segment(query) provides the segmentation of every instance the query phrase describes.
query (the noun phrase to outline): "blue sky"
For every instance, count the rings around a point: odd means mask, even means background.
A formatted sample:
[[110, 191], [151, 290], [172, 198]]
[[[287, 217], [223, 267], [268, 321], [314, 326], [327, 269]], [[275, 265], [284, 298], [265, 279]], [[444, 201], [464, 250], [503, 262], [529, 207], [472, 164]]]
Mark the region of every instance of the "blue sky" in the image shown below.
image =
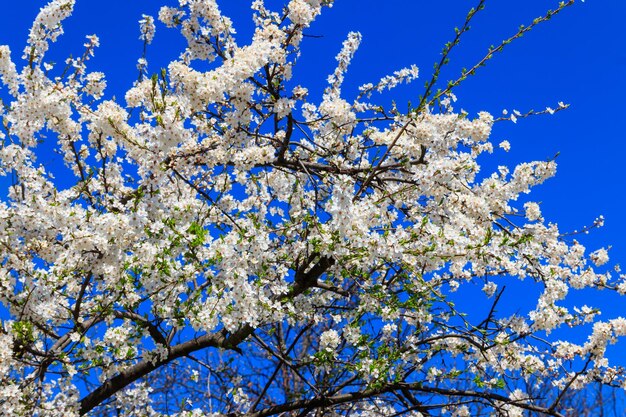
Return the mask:
[[[493, 132], [494, 143], [509, 139], [513, 149], [507, 154], [500, 150], [483, 160], [486, 174], [501, 164], [512, 165], [518, 162], [550, 158], [559, 152], [557, 176], [535, 190], [530, 198], [540, 202], [545, 219], [558, 223], [564, 232], [590, 225], [600, 213], [606, 217], [606, 227], [580, 238], [591, 250], [610, 244], [612, 261], [626, 265], [626, 219], [623, 208], [626, 198], [626, 184], [623, 179], [626, 162], [626, 136], [622, 127], [625, 120], [623, 98], [626, 92], [626, 35], [622, 28], [626, 15], [626, 0], [589, 0], [577, 4], [513, 44], [457, 89], [457, 106], [473, 114], [483, 109], [499, 116], [503, 109], [539, 110], [561, 101], [571, 104], [570, 109], [552, 116], [541, 116], [512, 123], [498, 123]], [[402, 109], [408, 100], [416, 101], [444, 43], [453, 37], [453, 27], [462, 25], [467, 9], [476, 2], [459, 0], [424, 1], [420, 0], [339, 0], [313, 24], [308, 34], [323, 36], [306, 38], [295, 76], [313, 92], [322, 90], [327, 76], [334, 68], [334, 58], [349, 31], [361, 31], [363, 41], [346, 77], [346, 94], [350, 95], [358, 85], [378, 79], [400, 68], [416, 64], [422, 73], [419, 80], [386, 96], [387, 102], [394, 98]], [[62, 61], [70, 53], [81, 54], [85, 35], [95, 33], [100, 36], [101, 44], [89, 66], [90, 70], [106, 72], [108, 80], [107, 98], [116, 95], [119, 99], [137, 77], [136, 62], [142, 51], [137, 22], [143, 13], [156, 14], [162, 2], [151, 0], [78, 0], [74, 16], [66, 21], [66, 33], [51, 50], [53, 60]], [[442, 72], [442, 80], [456, 79], [462, 67], [470, 67], [483, 56], [488, 47], [515, 33], [519, 24], [526, 24], [559, 2], [550, 0], [500, 1], [491, 0], [475, 20], [471, 30], [451, 56], [452, 63]], [[43, 1], [0, 1], [5, 14], [0, 31], [0, 44], [10, 44], [15, 59], [21, 54], [31, 23]], [[175, 31], [158, 26], [156, 40], [147, 53], [151, 71], [155, 72], [177, 56], [184, 43]], [[248, 0], [221, 1], [224, 13], [234, 18], [240, 44], [249, 42], [252, 27]], [[576, 297], [607, 310], [606, 316], [626, 315], [626, 299], [614, 297], [599, 298], [585, 294]], [[283, 4], [273, 0], [268, 4]]]

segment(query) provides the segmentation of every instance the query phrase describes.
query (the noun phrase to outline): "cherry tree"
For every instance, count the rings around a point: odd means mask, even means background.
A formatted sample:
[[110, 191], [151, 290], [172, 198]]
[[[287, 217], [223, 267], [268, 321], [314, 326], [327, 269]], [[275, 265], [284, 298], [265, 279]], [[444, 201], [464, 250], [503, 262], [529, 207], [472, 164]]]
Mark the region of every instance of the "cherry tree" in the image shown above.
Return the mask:
[[[626, 319], [598, 320], [599, 310], [568, 303], [568, 290], [586, 288], [626, 293], [624, 278], [599, 267], [609, 262], [606, 248], [590, 252], [544, 219], [537, 202], [517, 199], [556, 173], [554, 160], [531, 162], [483, 173], [476, 159], [494, 150], [490, 135], [493, 124], [566, 109], [562, 103], [541, 112], [513, 113], [498, 117], [455, 110], [455, 89], [510, 43], [576, 3], [565, 0], [484, 53], [484, 57], [447, 84], [440, 84], [440, 71], [486, 1], [477, 1], [445, 47], [419, 98], [405, 111], [377, 103], [381, 93], [422, 76], [412, 66], [361, 87], [356, 98], [342, 95], [342, 83], [362, 36], [352, 32], [338, 49], [337, 63], [318, 102], [310, 99], [306, 83], [291, 76], [306, 31], [331, 0], [291, 0], [275, 11], [260, 0], [251, 2], [255, 31], [250, 45], [238, 44], [231, 20], [221, 13], [216, 0], [179, 0], [179, 7], [162, 6], [157, 17], [144, 15], [139, 30], [147, 48], [155, 36], [156, 25], [180, 31], [188, 45], [165, 69], [152, 73], [145, 56], [139, 60], [139, 77], [122, 98], [105, 98], [106, 75], [86, 68], [100, 41], [94, 34], [86, 37], [84, 53], [58, 69], [45, 58], [50, 45], [63, 33], [62, 22], [71, 15], [75, 0], [52, 0], [36, 16], [24, 52], [0, 46], [0, 66], [4, 95], [0, 174], [13, 181], [0, 202], [0, 399], [3, 415], [70, 416], [84, 415], [153, 416], [391, 416], [566, 415], [573, 393], [598, 384], [622, 386], [625, 373], [605, 358], [606, 346], [626, 333]], [[498, 312], [504, 283], [514, 279], [543, 289], [528, 311], [510, 315]], [[486, 314], [480, 317], [457, 308], [453, 296], [478, 285]], [[591, 329], [582, 345], [554, 338], [550, 331], [568, 326]], [[53, 142], [66, 167], [56, 172], [42, 163], [42, 141]]]

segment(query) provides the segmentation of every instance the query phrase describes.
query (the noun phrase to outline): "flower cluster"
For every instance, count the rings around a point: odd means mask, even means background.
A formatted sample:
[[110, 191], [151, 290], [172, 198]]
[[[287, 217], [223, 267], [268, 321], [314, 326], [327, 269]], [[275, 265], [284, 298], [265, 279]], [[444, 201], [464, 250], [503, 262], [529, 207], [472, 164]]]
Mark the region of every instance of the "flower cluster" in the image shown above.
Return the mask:
[[[625, 374], [606, 359], [607, 346], [626, 334], [626, 320], [614, 317], [602, 322], [595, 306], [577, 306], [567, 297], [572, 289], [605, 289], [626, 294], [626, 278], [600, 268], [609, 262], [607, 248], [588, 253], [582, 244], [567, 239], [555, 224], [546, 222], [538, 204], [520, 198], [556, 173], [555, 161], [534, 161], [481, 173], [480, 160], [494, 149], [490, 136], [497, 119], [485, 111], [474, 114], [453, 110], [454, 93], [427, 91], [420, 104], [404, 112], [372, 101], [373, 92], [384, 92], [418, 77], [415, 65], [363, 86], [355, 99], [341, 90], [349, 65], [361, 41], [361, 34], [349, 32], [325, 89], [316, 96], [292, 79], [305, 30], [331, 1], [291, 0], [274, 12], [261, 0], [252, 3], [255, 28], [250, 45], [238, 45], [232, 21], [221, 13], [216, 0], [179, 0], [177, 7], [161, 7], [158, 18], [166, 27], [177, 28], [188, 43], [184, 51], [161, 72], [148, 76], [148, 61], [140, 60], [142, 76], [119, 100], [107, 98], [105, 74], [85, 70], [99, 38], [89, 35], [82, 58], [68, 58], [68, 71], [52, 79], [53, 65], [44, 59], [49, 46], [62, 32], [61, 22], [72, 12], [73, 1], [54, 0], [41, 10], [30, 33], [22, 71], [11, 59], [9, 46], [0, 46], [0, 77], [12, 98], [0, 115], [6, 130], [0, 154], [0, 175], [14, 179], [0, 203], [0, 303], [9, 318], [0, 325], [0, 404], [11, 415], [72, 416], [90, 413], [157, 416], [272, 415], [327, 407], [329, 414], [362, 416], [419, 415], [421, 409], [467, 417], [483, 407], [508, 415], [557, 410], [561, 392], [599, 380], [612, 385], [626, 384]], [[520, 301], [504, 290], [513, 279], [538, 288], [537, 296], [510, 316], [497, 303]], [[593, 328], [585, 344], [551, 339], [553, 329]], [[50, 166], [40, 141], [50, 135], [65, 166]], [[480, 319], [456, 306], [469, 293], [486, 313]], [[145, 46], [153, 41], [156, 22], [144, 14], [139, 25]], [[552, 381], [551, 396], [533, 392], [533, 381]], [[528, 116], [514, 110], [509, 121]], [[504, 141], [499, 146], [508, 152], [511, 143]]]

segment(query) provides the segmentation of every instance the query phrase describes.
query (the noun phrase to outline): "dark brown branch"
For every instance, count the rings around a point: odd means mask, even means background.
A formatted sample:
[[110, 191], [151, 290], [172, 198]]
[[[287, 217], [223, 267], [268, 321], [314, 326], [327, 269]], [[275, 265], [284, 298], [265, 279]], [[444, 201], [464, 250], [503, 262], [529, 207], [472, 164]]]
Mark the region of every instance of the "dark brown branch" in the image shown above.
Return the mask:
[[[216, 334], [208, 334], [172, 347], [165, 358], [151, 361], [145, 360], [138, 363], [122, 371], [117, 375], [108, 380], [95, 390], [89, 394], [80, 401], [80, 415], [84, 415], [125, 387], [156, 369], [174, 360], [188, 355], [198, 350], [209, 347], [217, 347], [227, 349], [237, 345], [232, 345], [230, 339], [226, 339], [224, 332]], [[232, 337], [239, 336], [236, 332]]]
[[[150, 361], [144, 360], [122, 371], [117, 375], [108, 380], [81, 400], [79, 414], [84, 415], [129, 385], [160, 367], [180, 358], [185, 357], [196, 351], [210, 347], [236, 351], [242, 353], [238, 345], [251, 335], [255, 330], [251, 325], [245, 324], [240, 329], [229, 335], [225, 330], [215, 334], [207, 334], [169, 348], [166, 357]], [[333, 258], [321, 257], [309, 270], [303, 269], [296, 270], [295, 282], [287, 297], [291, 298], [296, 297], [315, 285], [318, 279], [334, 262]]]
[[[269, 378], [255, 402], [250, 409], [251, 411], [255, 410], [263, 399], [269, 388], [275, 379], [282, 366], [285, 361], [278, 357], [279, 361], [271, 377]], [[310, 327], [310, 325], [303, 327], [284, 354], [288, 355], [292, 351], [296, 344], [302, 336]]]
[[287, 118], [287, 125], [284, 139], [279, 150], [278, 149], [277, 160], [280, 161], [284, 161], [285, 154], [288, 148], [289, 143], [293, 132], [293, 128], [294, 120], [292, 115], [288, 113]]
[[[382, 394], [391, 393], [397, 391], [403, 392], [412, 391], [454, 397], [466, 397], [486, 400], [490, 402], [497, 401], [512, 405], [526, 410], [533, 411], [547, 416], [560, 417], [564, 415], [552, 409], [514, 400], [496, 393], [470, 390], [449, 389], [436, 387], [424, 386], [420, 383], [397, 383], [387, 385], [381, 388], [370, 389], [327, 397], [316, 397], [311, 399], [294, 401], [289, 403], [273, 406], [257, 412], [245, 414], [244, 417], [266, 417], [305, 408], [312, 409], [323, 407], [328, 407], [348, 403], [353, 403], [373, 398]], [[235, 417], [235, 414], [230, 414], [229, 417]]]
[[157, 327], [146, 318], [136, 313], [132, 312], [124, 311], [124, 312], [115, 310], [114, 313], [115, 317], [122, 319], [128, 319], [133, 321], [137, 323], [142, 326], [146, 327], [150, 335], [155, 342], [164, 346], [168, 345], [167, 341], [165, 337]]

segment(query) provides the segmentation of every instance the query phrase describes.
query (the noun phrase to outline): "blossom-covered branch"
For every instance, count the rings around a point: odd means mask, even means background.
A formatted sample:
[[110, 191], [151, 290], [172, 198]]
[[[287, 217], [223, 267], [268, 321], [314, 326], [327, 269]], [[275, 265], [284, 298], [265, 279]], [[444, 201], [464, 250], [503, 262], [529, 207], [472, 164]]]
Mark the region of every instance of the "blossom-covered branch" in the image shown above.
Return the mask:
[[[533, 161], [482, 173], [478, 159], [495, 150], [490, 138], [494, 122], [562, 111], [568, 106], [494, 116], [455, 111], [453, 89], [511, 42], [575, 2], [564, 2], [500, 44], [457, 80], [439, 89], [440, 72], [486, 2], [479, 0], [446, 46], [416, 106], [404, 112], [377, 103], [372, 97], [419, 78], [414, 65], [363, 85], [354, 98], [345, 93], [350, 64], [364, 38], [350, 31], [319, 94], [312, 94], [294, 70], [309, 28], [331, 0], [291, 0], [275, 11], [262, 0], [252, 2], [253, 36], [248, 46], [238, 42], [232, 20], [223, 14], [216, 0], [185, 0], [161, 8], [157, 18], [142, 14], [137, 35], [145, 48], [138, 62], [139, 75], [121, 100], [108, 97], [105, 73], [87, 71], [100, 40], [88, 35], [83, 52], [58, 69], [46, 56], [74, 8], [73, 0], [52, 0], [36, 17], [21, 61], [14, 59], [9, 46], [0, 46], [0, 73], [3, 92], [0, 174], [10, 181], [0, 200], [0, 404], [7, 415], [72, 416], [297, 416], [330, 414], [352, 416], [496, 415], [564, 415], [572, 393], [598, 383], [614, 387], [625, 383], [625, 373], [606, 359], [607, 346], [626, 334], [626, 319], [598, 320], [598, 308], [575, 304], [567, 296], [572, 288], [626, 293], [625, 277], [606, 269], [609, 259], [607, 247], [588, 253], [583, 245], [545, 219], [539, 203], [524, 198], [532, 188], [556, 174], [555, 160]], [[147, 58], [162, 29], [179, 29], [186, 46], [166, 68], [153, 72]], [[517, 280], [539, 289], [537, 298], [511, 315], [499, 307], [511, 301], [507, 284]], [[583, 344], [553, 338], [551, 331], [566, 328], [592, 329]], [[483, 289], [475, 311], [466, 312], [458, 302], [476, 285]], [[49, 144], [63, 164], [47, 164]]]

